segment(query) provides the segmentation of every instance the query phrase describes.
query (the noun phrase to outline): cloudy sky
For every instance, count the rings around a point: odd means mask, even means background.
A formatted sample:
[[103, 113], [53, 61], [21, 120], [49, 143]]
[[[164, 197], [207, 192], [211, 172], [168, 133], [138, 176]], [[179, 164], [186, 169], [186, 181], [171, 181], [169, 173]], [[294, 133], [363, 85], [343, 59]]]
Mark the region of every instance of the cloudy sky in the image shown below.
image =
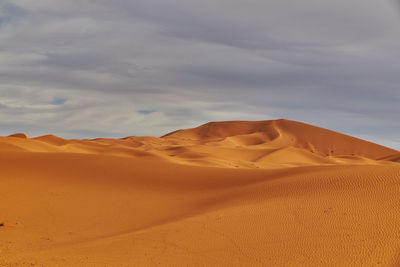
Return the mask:
[[400, 149], [400, 7], [392, 0], [235, 0], [36, 0], [0, 0], [0, 136], [22, 131], [32, 136], [51, 133], [67, 138], [122, 137], [132, 135], [149, 135], [158, 136], [176, 129], [192, 127], [210, 121], [233, 120], [260, 120], [284, 118], [305, 122], [346, 133]]

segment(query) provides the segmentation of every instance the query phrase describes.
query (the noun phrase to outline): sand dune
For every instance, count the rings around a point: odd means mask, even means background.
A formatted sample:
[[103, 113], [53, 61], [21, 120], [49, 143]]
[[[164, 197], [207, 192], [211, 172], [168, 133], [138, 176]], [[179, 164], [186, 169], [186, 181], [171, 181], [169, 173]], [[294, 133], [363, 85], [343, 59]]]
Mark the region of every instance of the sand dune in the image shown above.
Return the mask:
[[26, 135], [23, 133], [16, 133], [8, 136], [11, 137], [20, 138], [27, 139], [28, 138], [27, 135]]
[[176, 138], [197, 141], [203, 144], [212, 141], [222, 141], [227, 139], [240, 146], [257, 146], [266, 145], [279, 148], [291, 146], [308, 150], [311, 152], [326, 156], [358, 155], [373, 159], [379, 158], [395, 152], [395, 151], [382, 146], [349, 136], [332, 131], [299, 122], [281, 119], [273, 121], [259, 121], [255, 122], [251, 121], [213, 122], [191, 129], [178, 131], [165, 135], [164, 138]]
[[118, 139], [69, 140], [50, 135], [30, 139], [21, 134], [0, 138], [0, 234], [0, 266], [264, 266], [395, 266], [400, 264], [400, 198], [400, 168], [398, 151], [345, 135], [302, 123], [285, 120], [275, 121], [209, 123], [193, 129], [175, 131], [162, 137], [129, 137]]

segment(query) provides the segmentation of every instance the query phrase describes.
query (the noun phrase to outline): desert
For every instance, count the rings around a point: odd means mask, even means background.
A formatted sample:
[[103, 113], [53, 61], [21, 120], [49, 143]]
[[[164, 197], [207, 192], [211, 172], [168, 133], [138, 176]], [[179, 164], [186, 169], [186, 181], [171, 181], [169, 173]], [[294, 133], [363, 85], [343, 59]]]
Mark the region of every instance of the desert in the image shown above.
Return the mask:
[[336, 132], [299, 122], [281, 119], [280, 120], [211, 122], [192, 129], [178, 130], [160, 137], [141, 137], [131, 136], [119, 139], [65, 139], [51, 135], [31, 138], [21, 133], [0, 138], [0, 266], [397, 266], [400, 262], [400, 197], [400, 178], [399, 151]]
[[0, 267], [80, 267], [227, 266], [231, 267], [400, 266], [400, 59], [400, 0], [278, 0], [201, 0], [0, 0]]

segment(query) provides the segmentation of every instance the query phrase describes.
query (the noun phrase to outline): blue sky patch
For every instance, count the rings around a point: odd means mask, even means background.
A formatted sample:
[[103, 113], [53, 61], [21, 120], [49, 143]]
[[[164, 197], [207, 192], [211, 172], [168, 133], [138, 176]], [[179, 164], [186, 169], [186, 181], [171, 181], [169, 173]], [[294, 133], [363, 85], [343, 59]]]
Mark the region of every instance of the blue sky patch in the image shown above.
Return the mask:
[[23, 16], [26, 14], [25, 10], [13, 4], [7, 2], [5, 3], [0, 3], [0, 26], [3, 24], [7, 23]]
[[156, 112], [155, 110], [149, 110], [151, 109], [147, 110], [138, 110], [139, 113], [145, 115], [146, 115]]
[[68, 100], [65, 98], [59, 97], [55, 97], [50, 103], [50, 104], [55, 105], [61, 105], [66, 104], [64, 103]]

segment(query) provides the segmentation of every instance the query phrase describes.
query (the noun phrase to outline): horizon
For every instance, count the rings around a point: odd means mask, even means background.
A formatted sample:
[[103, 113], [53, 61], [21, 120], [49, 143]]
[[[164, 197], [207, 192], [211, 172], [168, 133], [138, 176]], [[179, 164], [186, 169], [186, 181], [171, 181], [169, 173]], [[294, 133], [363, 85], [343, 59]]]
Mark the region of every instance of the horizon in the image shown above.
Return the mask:
[[286, 118], [320, 127], [400, 150], [400, 125], [398, 117], [400, 113], [400, 81], [398, 56], [400, 41], [400, 11], [398, 1], [348, 0], [320, 2], [313, 0], [288, 1], [253, 1], [246, 3], [237, 0], [205, 1], [162, 0], [70, 1], [65, 0], [49, 1], [6, 0], [0, 3], [0, 136], [21, 132], [33, 137], [51, 134], [69, 139], [98, 138], [122, 138], [126, 136], [159, 136], [178, 129], [193, 128], [208, 122], [245, 120], [254, 121]]
[[[278, 118], [280, 119], [265, 120], [253, 121], [243, 120], [221, 121], [211, 121], [191, 128], [177, 129], [159, 136], [150, 135], [142, 136], [135, 135], [131, 135], [120, 137], [106, 137], [84, 138], [72, 138], [68, 140], [86, 140], [109, 139], [123, 139], [131, 137], [151, 137], [162, 138], [177, 132], [182, 131], [199, 128], [200, 127], [212, 123], [218, 124], [219, 123], [239, 123], [258, 122], [281, 121], [286, 121], [295, 122], [314, 127], [319, 128], [330, 131], [336, 133], [341, 134], [365, 141], [369, 142], [399, 151], [398, 149], [371, 141], [369, 140], [343, 133], [330, 129], [324, 128], [317, 125], [313, 125], [306, 122], [292, 120], [284, 118]], [[55, 135], [51, 133], [46, 134], [37, 136], [30, 136], [25, 133], [21, 132], [17, 132], [7, 135], [1, 137], [16, 137], [12, 135], [18, 135], [22, 134], [29, 139], [41, 138], [40, 137], [52, 136], [63, 139], [67, 140], [69, 139], [62, 136]]]

